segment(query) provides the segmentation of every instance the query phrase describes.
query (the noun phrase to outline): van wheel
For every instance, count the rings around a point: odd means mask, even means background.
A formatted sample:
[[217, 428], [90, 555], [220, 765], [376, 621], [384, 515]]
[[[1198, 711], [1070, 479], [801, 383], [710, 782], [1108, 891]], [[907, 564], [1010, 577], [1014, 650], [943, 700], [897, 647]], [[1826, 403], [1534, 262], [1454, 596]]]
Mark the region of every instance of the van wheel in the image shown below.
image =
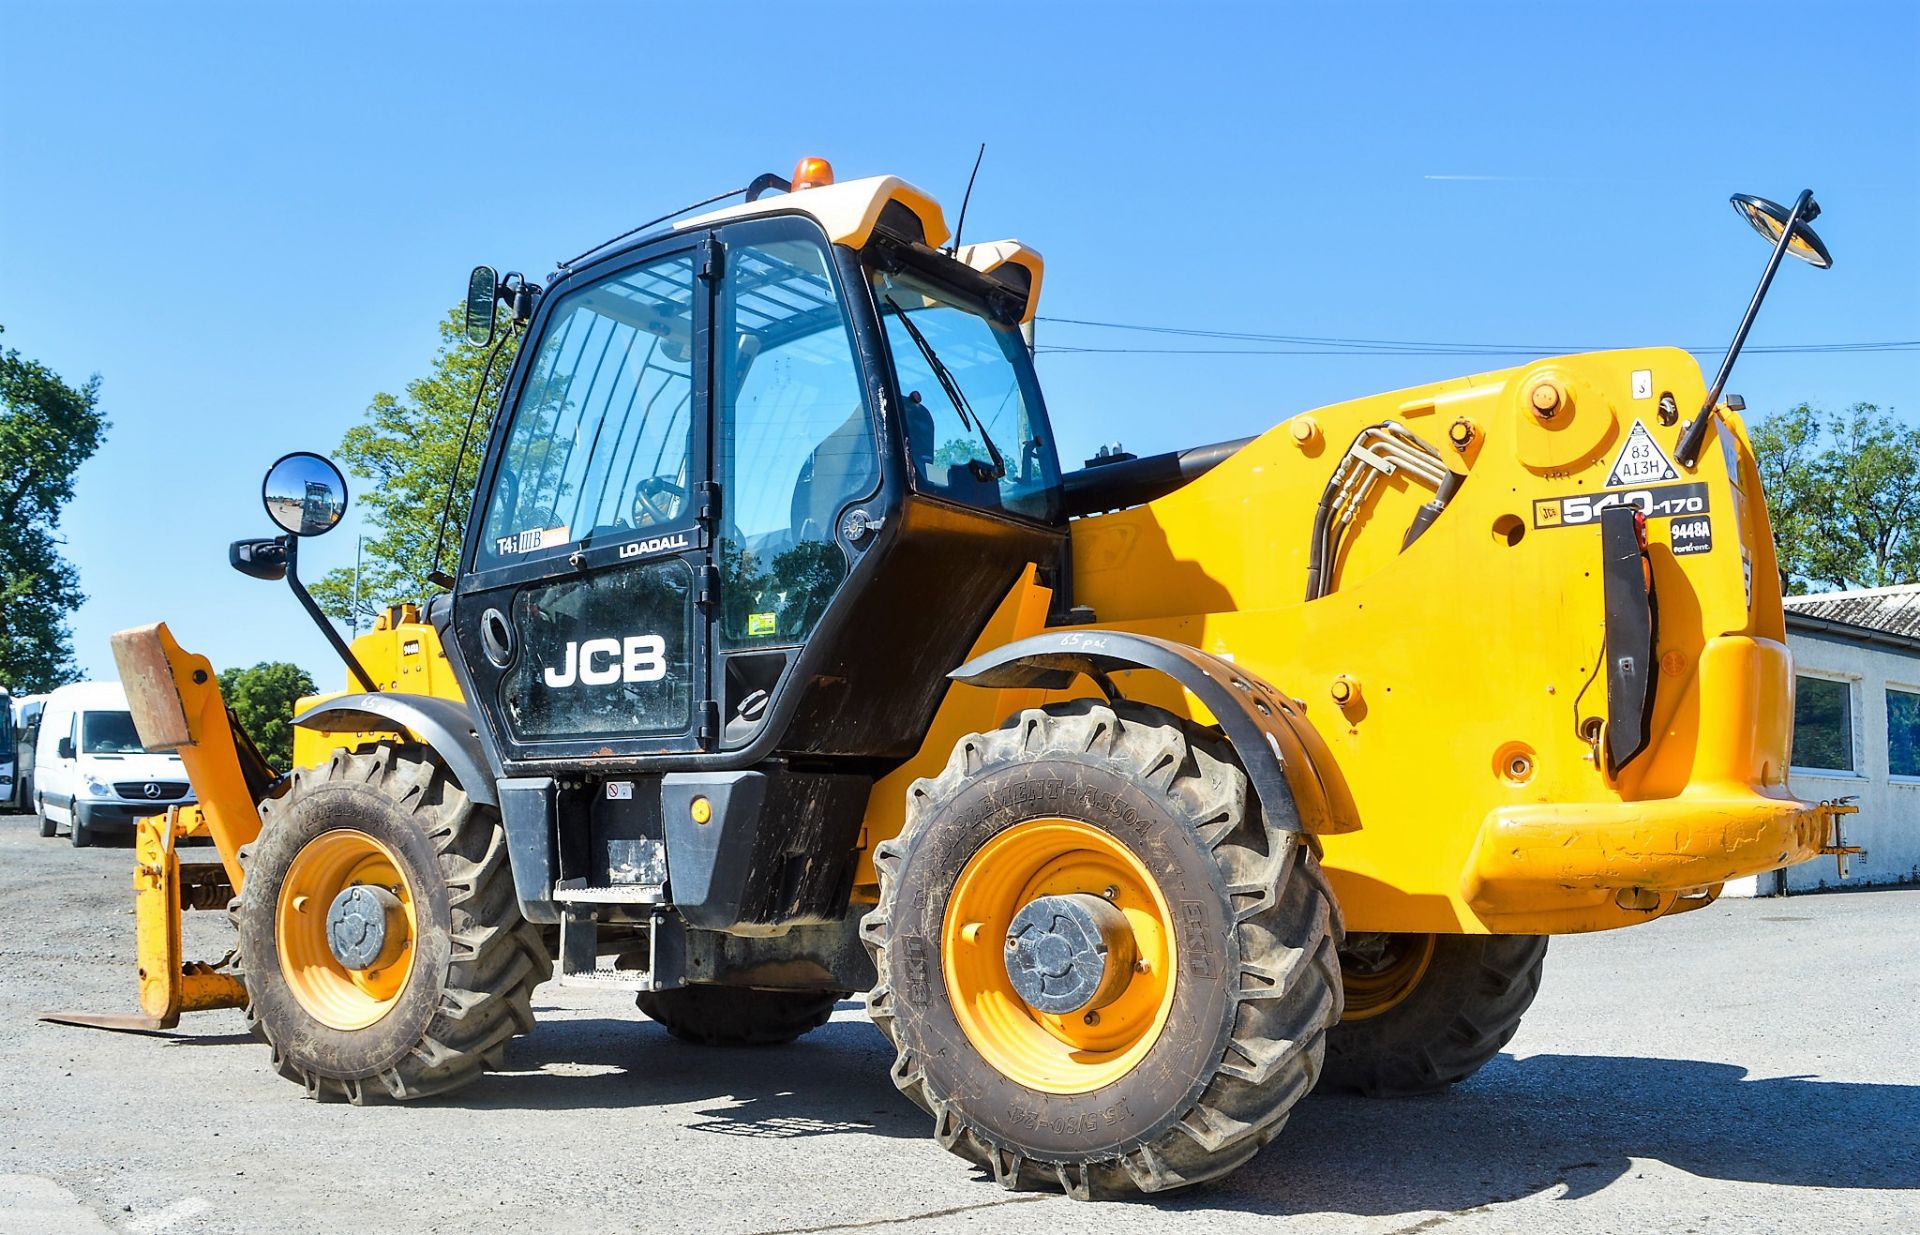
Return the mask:
[[57, 833], [57, 825], [46, 813], [43, 799], [35, 797], [34, 802], [34, 808], [39, 826], [39, 833], [41, 837], [54, 837]]
[[69, 806], [70, 820], [69, 840], [72, 848], [87, 848], [93, 843], [91, 829], [84, 823], [82, 814], [76, 802]]

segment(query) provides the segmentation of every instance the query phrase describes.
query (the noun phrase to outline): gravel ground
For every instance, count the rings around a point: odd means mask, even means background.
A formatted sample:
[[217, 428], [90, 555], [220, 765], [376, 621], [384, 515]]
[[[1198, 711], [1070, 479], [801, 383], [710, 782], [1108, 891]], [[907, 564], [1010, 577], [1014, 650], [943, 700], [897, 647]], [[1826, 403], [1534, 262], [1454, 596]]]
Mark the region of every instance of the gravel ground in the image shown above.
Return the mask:
[[[263, 1232], [334, 1233], [677, 1229], [711, 1235], [890, 1230], [937, 1232], [1069, 1229], [1093, 1220], [1109, 1230], [1239, 1232], [1763, 1232], [1920, 1230], [1920, 893], [1898, 890], [1725, 904], [1646, 928], [1554, 942], [1542, 994], [1508, 1051], [1451, 1094], [1403, 1102], [1310, 1097], [1275, 1144], [1223, 1184], [1157, 1201], [1081, 1208], [1056, 1196], [1005, 1194], [930, 1141], [928, 1121], [890, 1086], [888, 1053], [856, 1002], [844, 1004], [831, 1025], [788, 1048], [731, 1052], [677, 1044], [614, 993], [545, 987], [536, 996], [540, 1026], [510, 1049], [508, 1070], [435, 1104], [362, 1109], [309, 1102], [274, 1073], [235, 1012], [191, 1015], [176, 1034], [144, 1036], [59, 1027], [32, 1019], [38, 1010], [135, 1011], [129, 849], [74, 850], [8, 815], [0, 830], [0, 1232]], [[228, 947], [224, 914], [188, 915], [188, 952], [212, 960]]]

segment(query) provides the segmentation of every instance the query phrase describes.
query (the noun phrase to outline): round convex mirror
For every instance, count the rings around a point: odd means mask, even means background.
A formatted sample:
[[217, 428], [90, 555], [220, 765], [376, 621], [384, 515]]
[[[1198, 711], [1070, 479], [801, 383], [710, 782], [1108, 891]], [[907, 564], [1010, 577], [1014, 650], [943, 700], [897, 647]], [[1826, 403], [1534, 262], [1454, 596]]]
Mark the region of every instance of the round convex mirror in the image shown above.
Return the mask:
[[308, 452], [293, 452], [273, 463], [263, 482], [263, 500], [269, 517], [283, 530], [301, 536], [317, 535], [332, 530], [344, 515], [347, 503], [346, 483], [339, 469], [327, 458]]
[[[1791, 214], [1789, 209], [1767, 199], [1747, 194], [1734, 194], [1730, 200], [1734, 207], [1748, 222], [1753, 229], [1771, 244], [1776, 244], [1787, 225]], [[1788, 253], [1818, 268], [1830, 268], [1831, 258], [1825, 245], [1803, 218], [1795, 223], [1794, 232], [1787, 245]]]

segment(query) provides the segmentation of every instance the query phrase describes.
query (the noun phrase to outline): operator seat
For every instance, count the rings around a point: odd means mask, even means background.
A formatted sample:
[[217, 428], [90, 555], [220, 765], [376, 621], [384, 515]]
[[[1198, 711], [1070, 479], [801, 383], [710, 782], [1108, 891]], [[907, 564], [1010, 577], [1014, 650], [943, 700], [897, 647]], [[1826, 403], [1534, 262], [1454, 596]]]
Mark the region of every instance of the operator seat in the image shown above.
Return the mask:
[[814, 448], [798, 474], [791, 499], [790, 520], [793, 543], [832, 540], [841, 505], [862, 496], [875, 478], [875, 455], [865, 409], [858, 408]]

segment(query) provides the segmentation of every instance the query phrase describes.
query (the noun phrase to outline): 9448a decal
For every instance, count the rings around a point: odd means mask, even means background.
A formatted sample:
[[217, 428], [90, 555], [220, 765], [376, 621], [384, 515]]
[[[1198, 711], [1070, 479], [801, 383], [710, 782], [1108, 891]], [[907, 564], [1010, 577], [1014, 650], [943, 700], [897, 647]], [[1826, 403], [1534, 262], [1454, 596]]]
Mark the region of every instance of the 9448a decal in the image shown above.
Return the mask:
[[1705, 515], [1709, 510], [1707, 485], [1703, 483], [1684, 483], [1535, 500], [1533, 524], [1536, 529], [1587, 525], [1597, 522], [1603, 509], [1620, 505], [1638, 506], [1650, 520]]

